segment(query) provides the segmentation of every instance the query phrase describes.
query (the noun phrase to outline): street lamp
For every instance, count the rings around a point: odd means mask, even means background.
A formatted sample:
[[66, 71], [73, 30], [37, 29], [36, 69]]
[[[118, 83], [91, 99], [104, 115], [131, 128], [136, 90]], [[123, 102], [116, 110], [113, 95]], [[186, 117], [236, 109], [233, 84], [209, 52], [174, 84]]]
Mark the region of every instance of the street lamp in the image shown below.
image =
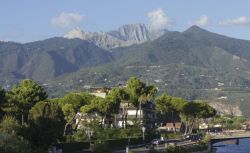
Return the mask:
[[91, 146], [91, 136], [93, 136], [93, 130], [88, 129], [85, 131], [87, 136], [88, 136], [88, 139]]
[[142, 129], [143, 137], [143, 143], [145, 146], [145, 131], [146, 129], [143, 125]]

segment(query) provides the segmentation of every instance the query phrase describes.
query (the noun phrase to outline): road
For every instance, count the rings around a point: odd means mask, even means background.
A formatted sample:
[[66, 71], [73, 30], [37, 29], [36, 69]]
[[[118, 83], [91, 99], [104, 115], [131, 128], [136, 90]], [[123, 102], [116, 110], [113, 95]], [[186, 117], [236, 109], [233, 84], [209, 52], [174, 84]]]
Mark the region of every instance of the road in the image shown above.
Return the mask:
[[220, 139], [235, 138], [250, 138], [250, 133], [249, 131], [239, 130], [233, 130], [229, 131], [225, 131], [220, 133], [210, 134], [212, 137], [212, 139]]
[[[136, 153], [147, 153], [149, 149], [150, 148], [146, 148], [145, 146], [143, 147], [130, 148], [129, 150]], [[185, 146], [192, 145], [196, 144], [196, 142], [186, 141], [182, 141], [180, 142], [176, 142], [176, 146]], [[154, 148], [156, 150], [165, 150], [166, 148], [165, 144], [161, 144], [159, 145], [155, 145]], [[116, 151], [113, 153], [126, 153], [126, 149], [122, 150]], [[171, 145], [171, 143], [168, 144]]]

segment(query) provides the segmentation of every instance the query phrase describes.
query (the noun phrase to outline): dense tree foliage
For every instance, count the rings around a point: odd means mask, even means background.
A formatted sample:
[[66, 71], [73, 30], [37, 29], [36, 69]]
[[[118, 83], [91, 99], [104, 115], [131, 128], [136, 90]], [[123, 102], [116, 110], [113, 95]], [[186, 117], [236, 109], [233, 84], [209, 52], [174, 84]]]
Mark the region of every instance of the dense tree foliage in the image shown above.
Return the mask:
[[63, 113], [60, 106], [58, 104], [44, 101], [40, 101], [42, 102], [38, 102], [35, 106], [31, 108], [29, 116], [30, 116], [30, 120], [28, 130], [27, 132], [28, 138], [37, 149], [38, 147], [40, 152], [41, 152], [47, 149], [50, 145], [54, 144], [59, 141], [58, 140], [62, 139], [64, 127], [65, 123]]
[[171, 119], [174, 125], [174, 132], [176, 132], [175, 123], [178, 119], [177, 120], [176, 115], [178, 115], [183, 111], [183, 107], [187, 102], [181, 98], [178, 98], [170, 96], [165, 93], [163, 94], [157, 98], [156, 99], [156, 111], [160, 112], [161, 115], [165, 115], [170, 112], [172, 117], [172, 119]]
[[92, 99], [90, 104], [82, 107], [81, 110], [84, 113], [90, 114], [92, 113], [96, 113], [100, 115], [102, 119], [101, 120], [101, 127], [103, 123], [106, 123], [108, 118], [111, 117], [112, 114], [118, 114], [120, 106], [122, 93], [120, 89], [117, 88], [113, 88], [105, 98], [97, 97], [96, 97]]
[[219, 124], [223, 126], [222, 128], [229, 129], [242, 129], [242, 125], [246, 125], [249, 126], [250, 124], [249, 125], [249, 120], [247, 121], [244, 117], [240, 116], [223, 115], [222, 116], [218, 115], [216, 115], [213, 120], [210, 121], [210, 124]]
[[[153, 86], [148, 86], [140, 80], [139, 79], [135, 77], [131, 77], [128, 81], [126, 90], [129, 95], [129, 100], [137, 109], [136, 113], [136, 117], [137, 119], [138, 111], [143, 103], [145, 103], [149, 102], [155, 98], [157, 91], [157, 89]], [[141, 115], [140, 116], [141, 118]]]
[[113, 88], [109, 93], [106, 98], [105, 98], [109, 106], [109, 108], [107, 110], [108, 113], [113, 114], [117, 114], [119, 113], [120, 105], [121, 101], [123, 97], [123, 90], [121, 90], [118, 88]]
[[6, 93], [4, 89], [2, 89], [1, 85], [0, 88], [0, 115], [4, 114], [3, 113], [3, 112], [2, 108], [6, 100]]
[[74, 109], [74, 106], [71, 104], [66, 104], [62, 106], [62, 110], [65, 117], [65, 119], [68, 123], [72, 122], [75, 117], [76, 113]]
[[170, 111], [174, 109], [171, 103], [171, 100], [173, 98], [165, 93], [160, 96], [156, 98], [156, 111], [157, 111], [162, 114], [166, 112]]
[[[22, 153], [36, 152], [41, 153], [47, 152], [49, 147], [59, 142], [65, 141], [69, 142], [74, 141], [85, 141], [89, 139], [85, 129], [92, 129], [94, 133], [94, 140], [104, 140], [112, 138], [124, 138], [141, 136], [141, 122], [137, 119], [138, 115], [138, 110], [142, 110], [142, 106], [154, 101], [157, 91], [156, 87], [144, 83], [136, 77], [131, 77], [128, 81], [126, 87], [114, 88], [108, 91], [105, 98], [97, 97], [88, 93], [82, 92], [74, 93], [70, 93], [61, 98], [48, 99], [47, 94], [43, 88], [33, 80], [24, 80], [14, 86], [12, 90], [6, 91], [0, 88], [0, 105], [1, 115], [4, 116], [0, 124], [0, 134], [1, 136], [0, 151], [6, 152], [6, 148], [11, 153], [16, 153], [22, 147]], [[205, 102], [202, 101], [188, 102], [181, 98], [171, 96], [165, 93], [156, 98], [156, 111], [162, 115], [169, 115], [174, 123], [178, 120], [178, 116], [182, 116], [182, 121], [186, 123], [186, 132], [191, 132], [197, 120], [213, 117], [217, 112]], [[131, 106], [135, 107], [136, 111], [136, 118], [134, 122], [134, 126], [127, 126], [127, 120], [128, 116], [126, 111]], [[117, 117], [119, 113], [122, 117], [123, 125], [123, 129], [116, 128], [118, 122]]]
[[3, 87], [0, 86], [0, 103], [3, 103], [5, 99], [5, 90], [1, 88]]
[[62, 98], [59, 100], [61, 105], [70, 104], [72, 104], [73, 108], [74, 108], [75, 112], [79, 111], [81, 106], [85, 105], [90, 103], [90, 102], [93, 98], [94, 96], [87, 93], [81, 92], [83, 93], [70, 93], [66, 95]]
[[197, 120], [202, 119], [211, 118], [209, 117], [214, 117], [216, 114], [216, 110], [210, 106], [205, 102], [201, 101], [197, 101], [199, 102], [192, 102], [186, 103], [183, 107], [182, 115], [184, 115], [184, 119], [186, 122], [186, 128], [185, 133], [189, 132], [190, 133], [191, 133], [195, 125]]
[[67, 122], [65, 125], [64, 130], [64, 135], [68, 134], [66, 133], [71, 133], [72, 135], [72, 130], [77, 128], [78, 124], [78, 122], [76, 125], [76, 116], [79, 111], [80, 113], [80, 108], [88, 104], [90, 104], [91, 101], [95, 96], [82, 92], [78, 92], [80, 93], [70, 93], [66, 95], [62, 98], [50, 99], [51, 103], [52, 102], [58, 103], [61, 107], [64, 114], [64, 117]]
[[0, 136], [1, 134], [0, 141], [0, 152], [7, 153], [31, 153], [31, 146], [29, 142], [23, 137], [19, 135], [21, 131], [21, 127], [15, 119], [14, 117], [6, 116], [2, 119], [2, 120], [0, 124]]
[[14, 86], [11, 93], [11, 102], [17, 104], [18, 110], [19, 111], [21, 112], [22, 116], [22, 123], [23, 125], [24, 121], [27, 121], [28, 117], [29, 110], [38, 102], [41, 101], [46, 100], [48, 96], [47, 95], [46, 91], [43, 89], [44, 88], [35, 82], [35, 81], [26, 79], [22, 81], [17, 85]]
[[[187, 133], [187, 132], [191, 133], [195, 124], [196, 120], [200, 119], [204, 119], [214, 117], [216, 114], [216, 110], [203, 101], [188, 102], [181, 98], [175, 97], [170, 96], [165, 93], [157, 98], [156, 99], [156, 110], [160, 113], [164, 115], [169, 112], [172, 112], [172, 121], [174, 124], [174, 128], [176, 119], [174, 115], [173, 114], [177, 114], [182, 117], [182, 121], [185, 122], [185, 128], [186, 126], [185, 133]], [[175, 132], [175, 127], [174, 130]]]
[[200, 109], [198, 116], [198, 118], [200, 118], [204, 119], [214, 117], [216, 114], [216, 110], [207, 103], [203, 101], [196, 101], [196, 102], [199, 106], [199, 111]]

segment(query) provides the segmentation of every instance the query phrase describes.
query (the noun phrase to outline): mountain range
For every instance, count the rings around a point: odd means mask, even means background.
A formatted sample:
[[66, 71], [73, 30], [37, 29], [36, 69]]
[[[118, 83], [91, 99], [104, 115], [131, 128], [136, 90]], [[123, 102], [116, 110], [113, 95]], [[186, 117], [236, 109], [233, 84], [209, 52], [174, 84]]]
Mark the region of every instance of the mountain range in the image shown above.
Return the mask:
[[135, 44], [139, 44], [148, 41], [153, 40], [164, 34], [168, 30], [151, 30], [144, 24], [132, 24], [128, 25], [125, 25], [118, 28], [118, 30], [115, 30], [107, 32], [87, 32], [82, 30], [78, 28], [70, 31], [63, 37], [65, 38], [72, 39], [77, 38], [91, 42], [98, 46], [102, 48], [109, 49], [119, 47], [129, 46]]
[[250, 41], [232, 38], [207, 31], [196, 26], [191, 27], [185, 31], [181, 32], [164, 30], [158, 31], [152, 31], [143, 24], [124, 25], [117, 30], [108, 32], [85, 32], [79, 29], [75, 29], [64, 36], [23, 44], [12, 42], [0, 42], [0, 82], [3, 87], [7, 88], [20, 79], [29, 78], [35, 79], [44, 85], [51, 94], [51, 97], [61, 95], [66, 92], [74, 90], [86, 90], [92, 86], [115, 86], [119, 84], [124, 84], [130, 76], [136, 76], [147, 83], [156, 85], [160, 93], [165, 92], [175, 96], [180, 96], [188, 100], [203, 99], [209, 101], [211, 105], [220, 108], [221, 113], [250, 116], [249, 107], [250, 109]]

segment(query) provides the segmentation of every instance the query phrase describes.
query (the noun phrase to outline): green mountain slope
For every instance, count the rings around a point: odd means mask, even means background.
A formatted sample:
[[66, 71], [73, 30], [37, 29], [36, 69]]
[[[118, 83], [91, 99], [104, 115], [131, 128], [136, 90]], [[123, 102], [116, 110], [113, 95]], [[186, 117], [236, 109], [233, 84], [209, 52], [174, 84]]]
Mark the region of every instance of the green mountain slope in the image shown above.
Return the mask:
[[[250, 85], [250, 71], [249, 67], [250, 55], [250, 41], [235, 39], [209, 32], [195, 26], [183, 32], [169, 32], [163, 36], [153, 41], [150, 41], [140, 45], [136, 45], [124, 48], [117, 48], [112, 50], [112, 54], [115, 59], [110, 63], [96, 67], [86, 68], [71, 74], [66, 74], [58, 77], [51, 82], [52, 86], [59, 88], [58, 83], [60, 83], [67, 92], [74, 89], [83, 90], [85, 85], [100, 86], [112, 86], [125, 81], [132, 75], [136, 76], [150, 84], [154, 84], [158, 87], [160, 92], [167, 91], [172, 95], [181, 96], [189, 100], [202, 99], [217, 103], [227, 103], [226, 105], [236, 106], [240, 108], [244, 115], [250, 115], [246, 108], [250, 108], [250, 104], [248, 92]], [[229, 110], [234, 114], [240, 114], [238, 110]], [[70, 79], [70, 82], [65, 81]]]
[[89, 42], [77, 39], [52, 38], [47, 40], [23, 44], [12, 43], [6, 42], [7, 43], [2, 42], [0, 45], [0, 62], [1, 66], [0, 70], [0, 74], [7, 76], [12, 73], [15, 73], [23, 77], [33, 78], [38, 81], [42, 81], [50, 79], [65, 73], [74, 72], [84, 67], [94, 66], [112, 61], [112, 55], [107, 51], [96, 46]]
[[74, 90], [86, 90], [91, 86], [115, 86], [119, 84], [124, 84], [129, 77], [136, 76], [149, 84], [155, 84], [158, 88], [160, 93], [166, 91], [173, 95], [180, 96], [189, 100], [202, 99], [207, 100], [213, 104], [224, 104], [220, 107], [228, 107], [226, 112], [238, 115], [242, 114], [249, 116], [250, 100], [250, 41], [231, 38], [213, 33], [200, 28], [196, 26], [194, 26], [183, 32], [168, 32], [157, 39], [137, 45], [109, 50], [102, 49], [89, 42], [78, 39], [53, 38], [45, 40], [25, 44], [21, 44], [9, 42], [0, 42], [0, 82], [3, 86], [7, 86], [10, 82], [29, 77], [42, 82], [52, 96], [59, 96], [66, 92]]

